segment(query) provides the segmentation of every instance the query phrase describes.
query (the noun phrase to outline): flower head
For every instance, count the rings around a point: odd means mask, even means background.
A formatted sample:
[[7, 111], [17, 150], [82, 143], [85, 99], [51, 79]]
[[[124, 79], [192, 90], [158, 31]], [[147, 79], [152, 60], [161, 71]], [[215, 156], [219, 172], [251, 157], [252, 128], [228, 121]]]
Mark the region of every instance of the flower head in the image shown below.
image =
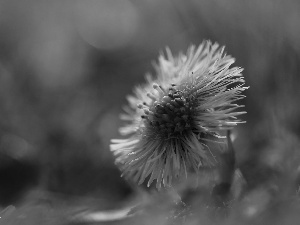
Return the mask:
[[128, 135], [123, 139], [112, 139], [111, 149], [116, 157], [116, 163], [120, 165], [123, 175], [131, 178], [141, 184], [147, 179], [149, 186], [156, 178], [158, 187], [172, 185], [172, 179], [187, 175], [188, 171], [191, 169], [197, 172], [204, 166], [213, 166], [218, 163], [213, 152], [220, 151], [209, 149], [208, 142], [220, 143], [227, 139], [220, 135], [220, 131], [230, 129], [242, 122], [235, 117], [246, 112], [236, 111], [240, 106], [233, 102], [246, 97], [240, 93], [245, 90], [243, 76], [241, 75], [242, 69], [237, 67], [229, 68], [236, 61], [230, 56], [223, 53], [224, 47], [220, 48], [217, 43], [213, 44], [206, 40], [198, 48], [191, 46], [185, 55], [181, 53], [175, 58], [167, 47], [165, 56], [161, 55], [158, 62], [155, 66], [157, 77], [153, 79], [150, 75], [146, 76], [147, 81], [146, 85], [135, 87], [134, 96], [128, 96], [129, 106], [124, 108], [126, 114], [121, 115], [121, 119], [129, 122], [120, 129], [121, 135]]

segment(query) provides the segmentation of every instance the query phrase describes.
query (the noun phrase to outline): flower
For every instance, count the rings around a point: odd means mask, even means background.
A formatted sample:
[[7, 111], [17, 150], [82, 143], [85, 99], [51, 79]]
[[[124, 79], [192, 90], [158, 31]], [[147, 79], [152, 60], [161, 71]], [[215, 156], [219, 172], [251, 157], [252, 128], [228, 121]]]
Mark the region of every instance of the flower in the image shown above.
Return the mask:
[[[159, 62], [155, 66], [157, 77], [146, 76], [147, 83], [134, 89], [134, 96], [128, 96], [129, 105], [124, 108], [126, 114], [121, 114], [121, 119], [127, 121], [127, 125], [119, 129], [120, 133], [127, 137], [123, 139], [112, 139], [110, 147], [116, 157], [116, 164], [119, 164], [124, 176], [132, 179], [140, 184], [148, 178], [148, 186], [156, 179], [156, 186], [159, 190], [162, 185], [166, 187], [171, 186], [173, 178], [187, 177], [188, 171], [193, 170], [197, 173], [202, 167], [215, 166], [218, 162], [216, 153], [225, 149], [216, 147], [218, 143], [224, 143], [226, 137], [220, 135], [222, 130], [228, 130], [242, 122], [235, 117], [247, 112], [242, 111], [236, 112], [235, 110], [243, 106], [233, 103], [245, 97], [241, 92], [248, 88], [244, 86], [244, 79], [241, 73], [243, 69], [237, 67], [229, 68], [236, 61], [231, 56], [224, 54], [224, 47], [220, 48], [218, 44], [205, 41], [197, 48], [191, 45], [185, 55], [181, 53], [177, 56], [173, 56], [170, 50], [166, 48], [166, 56], [160, 55]], [[213, 149], [208, 146], [210, 142], [215, 144]]]

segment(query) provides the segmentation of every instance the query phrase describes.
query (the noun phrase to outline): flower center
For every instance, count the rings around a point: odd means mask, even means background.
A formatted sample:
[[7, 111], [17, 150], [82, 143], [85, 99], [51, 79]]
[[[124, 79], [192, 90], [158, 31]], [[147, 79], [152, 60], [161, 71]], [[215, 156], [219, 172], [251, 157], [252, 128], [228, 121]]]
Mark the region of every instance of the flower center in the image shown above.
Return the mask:
[[144, 110], [144, 115], [140, 116], [145, 120], [145, 125], [153, 129], [157, 133], [162, 134], [167, 138], [171, 137], [175, 137], [178, 135], [182, 135], [183, 132], [192, 128], [192, 121], [191, 116], [193, 107], [191, 98], [186, 96], [183, 91], [178, 90], [174, 84], [169, 88], [169, 92], [167, 94], [161, 87], [154, 83], [153, 88], [162, 94], [159, 102], [152, 94], [148, 94], [148, 97], [152, 99], [153, 103], [149, 106], [145, 103], [137, 105], [138, 107]]

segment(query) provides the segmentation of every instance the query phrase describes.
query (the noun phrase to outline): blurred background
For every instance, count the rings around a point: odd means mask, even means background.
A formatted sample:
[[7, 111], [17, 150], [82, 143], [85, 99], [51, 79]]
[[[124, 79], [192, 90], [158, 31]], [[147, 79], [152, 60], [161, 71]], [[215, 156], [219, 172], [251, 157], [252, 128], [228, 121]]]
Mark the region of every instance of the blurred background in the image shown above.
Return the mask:
[[204, 40], [208, 39], [226, 46], [226, 52], [236, 58], [236, 66], [243, 67], [246, 85], [251, 87], [244, 93], [248, 96], [240, 104], [245, 104], [247, 113], [243, 118], [248, 123], [239, 125], [233, 132], [236, 137], [234, 143], [238, 165], [247, 183], [250, 202], [242, 203], [246, 214], [234, 214], [232, 221], [241, 220], [259, 214], [264, 225], [275, 215], [287, 221], [272, 219], [270, 224], [291, 224], [298, 216], [299, 205], [283, 206], [290, 209], [287, 217], [276, 214], [282, 208], [268, 208], [275, 192], [277, 201], [285, 201], [299, 188], [300, 114], [299, 98], [300, 94], [300, 2], [296, 0], [254, 0], [250, 1], [230, 0], [97, 0], [74, 1], [0, 0], [0, 7], [0, 211], [12, 215], [7, 217], [12, 225], [19, 217], [30, 224], [48, 221], [52, 224], [61, 224], [65, 219], [65, 213], [88, 209], [115, 209], [127, 204], [135, 194], [135, 187], [122, 179], [109, 148], [110, 139], [119, 137], [118, 128], [122, 123], [119, 119], [119, 115], [134, 85], [144, 82], [144, 73], [154, 72], [152, 64], [167, 45], [175, 54], [180, 51], [185, 52], [190, 44], [198, 45]]

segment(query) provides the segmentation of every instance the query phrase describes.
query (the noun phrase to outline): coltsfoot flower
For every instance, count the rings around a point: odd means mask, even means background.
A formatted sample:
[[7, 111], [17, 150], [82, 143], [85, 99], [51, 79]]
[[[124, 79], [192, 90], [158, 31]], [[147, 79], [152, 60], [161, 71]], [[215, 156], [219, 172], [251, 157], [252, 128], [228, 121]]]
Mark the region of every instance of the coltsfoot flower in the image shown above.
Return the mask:
[[243, 69], [237, 67], [229, 68], [236, 61], [231, 56], [224, 54], [224, 47], [220, 48], [218, 44], [205, 41], [198, 48], [191, 46], [185, 55], [181, 53], [177, 56], [173, 56], [170, 50], [166, 48], [166, 56], [160, 55], [158, 63], [154, 66], [158, 77], [146, 76], [147, 83], [134, 89], [134, 96], [128, 96], [129, 106], [124, 108], [126, 114], [121, 115], [121, 119], [127, 121], [126, 125], [120, 129], [120, 133], [127, 137], [123, 139], [113, 139], [110, 147], [116, 157], [116, 164], [119, 164], [124, 176], [132, 179], [140, 184], [148, 179], [148, 187], [156, 178], [158, 190], [162, 186], [171, 186], [173, 178], [187, 177], [188, 171], [193, 170], [197, 173], [202, 167], [214, 166], [219, 162], [213, 153], [221, 149], [211, 149], [207, 143], [212, 142], [217, 143], [226, 141], [226, 137], [220, 135], [221, 130], [228, 130], [242, 122], [235, 117], [245, 113], [244, 111], [235, 111], [243, 106], [234, 103], [245, 96], [240, 94], [248, 87], [244, 87], [244, 79], [241, 73]]

